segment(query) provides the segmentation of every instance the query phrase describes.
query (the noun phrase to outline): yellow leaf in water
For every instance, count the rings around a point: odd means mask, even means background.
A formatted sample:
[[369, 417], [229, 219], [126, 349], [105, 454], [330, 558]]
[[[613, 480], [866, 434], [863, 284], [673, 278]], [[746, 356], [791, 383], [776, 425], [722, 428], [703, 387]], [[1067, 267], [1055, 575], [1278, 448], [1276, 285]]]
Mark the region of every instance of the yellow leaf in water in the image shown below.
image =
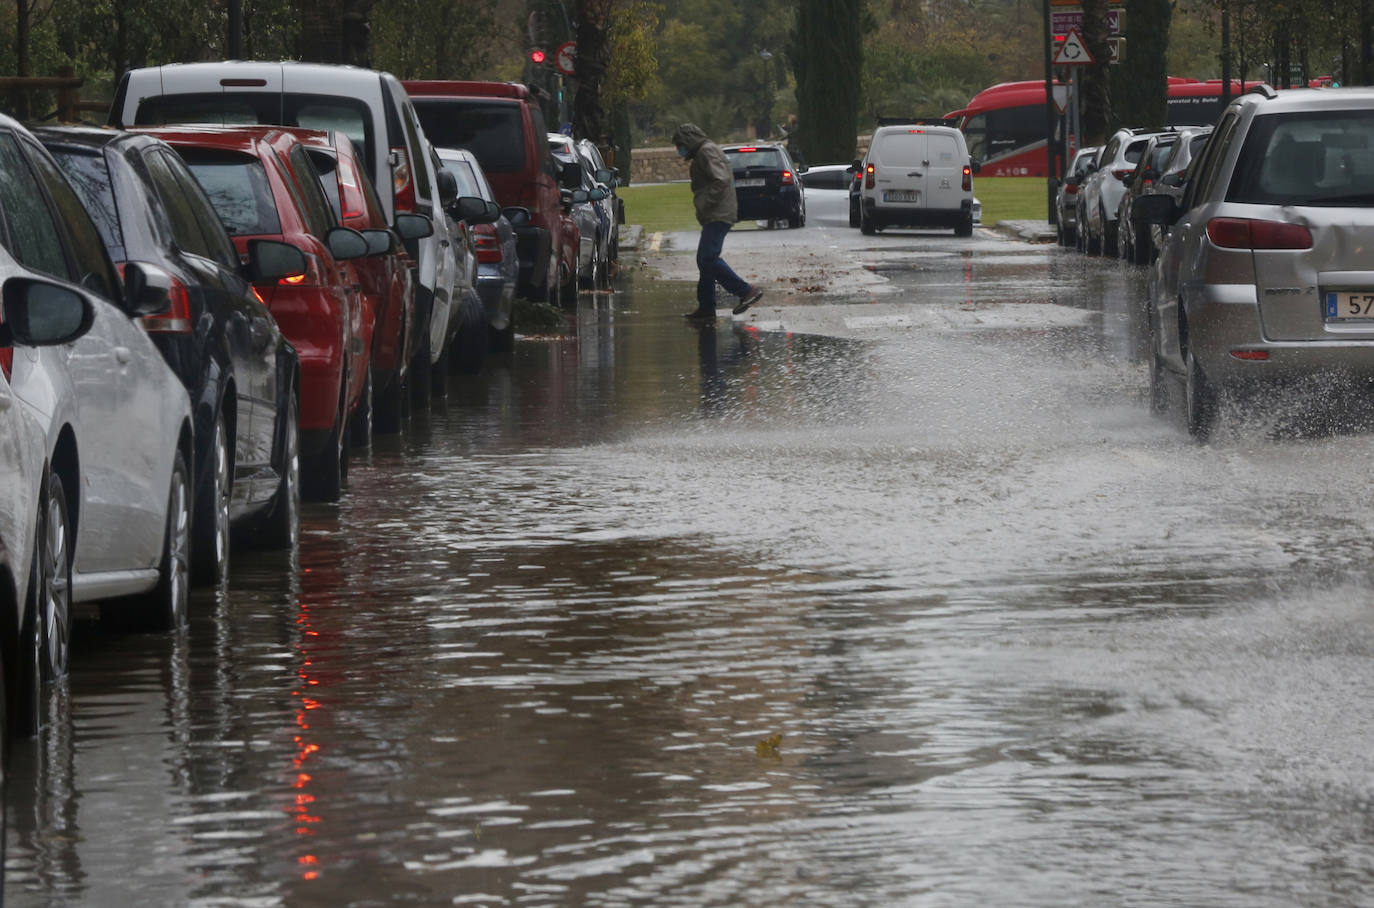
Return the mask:
[[761, 758], [776, 757], [780, 757], [779, 750], [782, 738], [781, 734], [775, 734], [768, 738], [761, 740], [756, 743], [756, 755]]

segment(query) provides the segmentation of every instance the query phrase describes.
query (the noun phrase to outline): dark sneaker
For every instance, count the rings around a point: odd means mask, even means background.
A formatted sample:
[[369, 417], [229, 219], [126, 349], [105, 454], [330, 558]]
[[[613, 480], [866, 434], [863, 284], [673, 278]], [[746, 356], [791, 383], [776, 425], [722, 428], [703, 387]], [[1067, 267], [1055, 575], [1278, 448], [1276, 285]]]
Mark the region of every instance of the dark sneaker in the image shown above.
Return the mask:
[[758, 301], [763, 296], [763, 291], [758, 289], [751, 289], [739, 302], [732, 311], [734, 315], [742, 314]]
[[716, 319], [716, 312], [712, 309], [698, 309], [684, 314], [683, 317], [688, 320], [695, 321], [707, 321]]

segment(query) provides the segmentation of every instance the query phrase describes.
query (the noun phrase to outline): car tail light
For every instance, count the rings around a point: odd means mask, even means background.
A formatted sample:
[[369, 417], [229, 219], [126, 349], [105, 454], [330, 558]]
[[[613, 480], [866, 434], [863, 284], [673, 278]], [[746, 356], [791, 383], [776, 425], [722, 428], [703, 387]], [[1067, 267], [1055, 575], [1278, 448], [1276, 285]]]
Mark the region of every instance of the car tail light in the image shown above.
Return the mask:
[[865, 167], [864, 188], [869, 189], [874, 189], [876, 181], [876, 169], [875, 165], [870, 163]]
[[[3, 372], [4, 377], [7, 381], [11, 378], [14, 349], [12, 345], [0, 348], [0, 372]], [[0, 322], [3, 322], [3, 314], [0, 310]]]
[[1273, 250], [1298, 250], [1312, 248], [1312, 237], [1309, 229], [1302, 225], [1273, 221], [1236, 218], [1213, 218], [1207, 224], [1207, 234], [1212, 243], [1221, 248]]
[[972, 172], [971, 165], [965, 164], [962, 170], [962, 189], [965, 191], [970, 191], [972, 187]]
[[1070, 183], [1065, 186], [1065, 191], [1067, 195], [1076, 195], [1079, 190], [1078, 184]]
[[782, 185], [790, 185], [794, 184], [794, 176], [792, 172], [788, 170], [782, 171], [781, 181]]
[[1123, 183], [1129, 179], [1134, 172], [1135, 168], [1133, 166], [1128, 168], [1119, 168], [1112, 171], [1113, 176]]
[[1269, 358], [1269, 352], [1265, 350], [1248, 350], [1242, 349], [1230, 351], [1230, 355], [1236, 359], [1246, 361], [1267, 361]]
[[146, 332], [151, 333], [188, 334], [193, 330], [189, 304], [189, 294], [186, 286], [179, 280], [172, 278], [169, 290], [169, 307], [162, 312], [142, 317], [141, 322]]
[[494, 224], [479, 224], [472, 229], [475, 241], [477, 262], [485, 264], [501, 263], [503, 257], [498, 234]]
[[395, 161], [393, 168], [393, 188], [396, 212], [414, 213], [417, 209], [415, 187], [408, 152], [404, 146], [391, 148], [391, 153]]
[[756, 147], [741, 147], [736, 149], [737, 152], [745, 153], [758, 151]]

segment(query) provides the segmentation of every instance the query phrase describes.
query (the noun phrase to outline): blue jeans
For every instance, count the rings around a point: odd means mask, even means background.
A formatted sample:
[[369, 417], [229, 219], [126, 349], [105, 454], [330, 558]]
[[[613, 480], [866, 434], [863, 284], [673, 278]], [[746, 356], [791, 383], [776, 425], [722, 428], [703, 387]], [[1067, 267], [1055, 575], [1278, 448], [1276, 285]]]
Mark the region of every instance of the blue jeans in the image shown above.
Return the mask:
[[696, 257], [699, 273], [697, 289], [698, 309], [715, 311], [715, 285], [718, 283], [735, 296], [743, 298], [751, 291], [750, 285], [738, 276], [721, 257], [724, 241], [732, 225], [724, 222], [710, 222], [702, 226]]

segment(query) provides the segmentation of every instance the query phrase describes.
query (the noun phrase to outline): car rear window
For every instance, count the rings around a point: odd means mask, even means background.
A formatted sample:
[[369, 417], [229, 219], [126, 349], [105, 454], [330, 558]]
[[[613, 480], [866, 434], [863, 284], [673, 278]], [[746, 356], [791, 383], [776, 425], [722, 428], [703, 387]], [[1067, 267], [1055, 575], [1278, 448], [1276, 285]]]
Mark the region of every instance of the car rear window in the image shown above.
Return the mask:
[[96, 150], [85, 151], [49, 146], [50, 151], [90, 215], [114, 261], [125, 261], [124, 241], [110, 174], [104, 155]]
[[756, 168], [779, 170], [783, 169], [782, 155], [776, 149], [764, 148], [749, 150], [740, 149], [736, 150], [727, 149], [725, 153], [731, 164], [732, 168], [737, 170], [741, 169]]
[[263, 164], [256, 157], [207, 149], [180, 148], [176, 149], [201, 185], [230, 234], [253, 236], [281, 234], [281, 226], [270, 184]]
[[485, 197], [475, 177], [471, 167], [466, 161], [444, 160], [443, 167], [453, 175], [457, 183], [459, 197]]
[[925, 158], [927, 143], [925, 133], [913, 134], [903, 132], [885, 135], [880, 137], [875, 149], [877, 161], [884, 165], [900, 167], [921, 165]]
[[1124, 155], [1124, 160], [1129, 163], [1137, 163], [1140, 159], [1149, 143], [1148, 138], [1134, 141], [1127, 145]]
[[367, 159], [370, 172], [375, 172], [374, 147], [374, 127], [367, 103], [359, 99], [310, 94], [266, 92], [176, 93], [141, 100], [136, 113], [136, 126], [147, 126], [187, 124], [218, 125], [284, 125], [338, 131], [348, 136]]
[[520, 106], [518, 102], [475, 99], [431, 98], [415, 97], [413, 103], [425, 134], [435, 146], [466, 149], [473, 152], [484, 169], [490, 173], [515, 172], [525, 168], [525, 140]]
[[1245, 203], [1329, 206], [1374, 204], [1374, 109], [1271, 114], [1256, 117], [1246, 137], [1227, 196], [1228, 201]]

